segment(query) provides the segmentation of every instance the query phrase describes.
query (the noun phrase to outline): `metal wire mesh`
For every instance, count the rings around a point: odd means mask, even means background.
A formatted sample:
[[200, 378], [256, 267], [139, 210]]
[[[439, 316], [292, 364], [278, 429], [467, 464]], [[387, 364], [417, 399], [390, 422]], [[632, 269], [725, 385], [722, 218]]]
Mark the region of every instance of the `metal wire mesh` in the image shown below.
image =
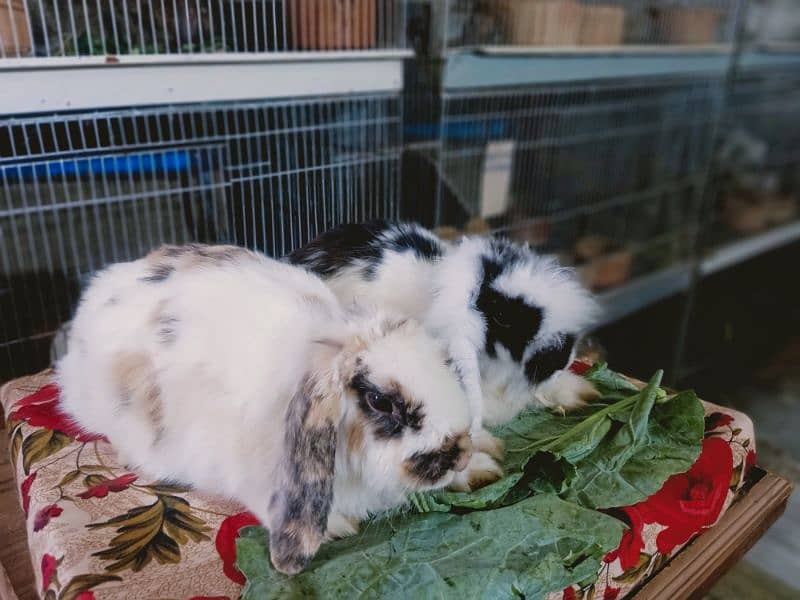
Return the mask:
[[[166, 64], [179, 55], [402, 48], [408, 39], [421, 56], [405, 62], [404, 92], [338, 94], [349, 87], [283, 92], [314, 97], [54, 113], [0, 120], [0, 357], [0, 380], [46, 365], [52, 334], [70, 316], [83, 279], [108, 263], [138, 257], [161, 242], [232, 242], [281, 256], [327, 228], [346, 222], [376, 217], [414, 219], [447, 235], [461, 232], [506, 234], [578, 266], [585, 281], [595, 289], [609, 289], [639, 275], [687, 264], [699, 233], [712, 244], [745, 234], [731, 225], [731, 199], [747, 196], [745, 205], [759, 205], [763, 196], [795, 198], [783, 204], [784, 219], [793, 219], [798, 189], [800, 75], [797, 66], [745, 68], [729, 86], [725, 66], [736, 60], [734, 30], [746, 16], [745, 38], [758, 41], [791, 40], [768, 19], [755, 26], [739, 0], [448, 0], [440, 2], [389, 0], [132, 0], [115, 3], [96, 0], [0, 0], [0, 53], [17, 70], [51, 63], [12, 59], [126, 54], [171, 55]], [[578, 60], [563, 68], [584, 70], [561, 79], [536, 70], [542, 63], [523, 63], [537, 78], [493, 84], [447, 80], [450, 58], [504, 59], [502, 46], [513, 46], [514, 61], [535, 61], [544, 55], [529, 46], [548, 47], [545, 59], [562, 58], [553, 48], [607, 62], [603, 80]], [[663, 74], [640, 69], [634, 77], [617, 66], [634, 56], [607, 48], [642, 44], [668, 46], [668, 53], [644, 52]], [[496, 46], [481, 53], [453, 52], [442, 60], [436, 52], [478, 44]], [[673, 51], [675, 46], [704, 46], [703, 53]], [[313, 63], [318, 69], [336, 69], [339, 61]], [[52, 60], [70, 66], [98, 61]]]
[[698, 226], [701, 194], [713, 153], [714, 129], [719, 118], [723, 87], [721, 78], [677, 78], [646, 81], [583, 84], [445, 94], [441, 131], [444, 138], [437, 161], [441, 179], [437, 192], [437, 225], [502, 233], [562, 256], [564, 262], [581, 265], [586, 281], [596, 289], [618, 284], [634, 274], [661, 268], [685, 259]]
[[796, 68], [777, 67], [764, 69], [742, 69], [733, 82], [725, 131], [720, 140], [716, 203], [713, 208], [710, 246], [761, 232], [773, 227], [796, 222], [800, 199], [800, 86], [800, 70]]
[[357, 50], [400, 48], [404, 46], [405, 4], [404, 0], [125, 0], [117, 2], [102, 0], [8, 0], [0, 3], [0, 50], [3, 57], [45, 57], [216, 53], [221, 52], [271, 52], [321, 50]]
[[399, 99], [396, 94], [356, 96], [96, 112], [7, 119], [0, 126], [0, 300], [0, 349], [9, 359], [0, 369], [0, 379], [31, 364], [46, 365], [46, 346], [55, 329], [70, 316], [82, 279], [110, 262], [137, 258], [161, 242], [231, 242], [281, 256], [328, 228], [344, 222], [376, 217], [397, 218]]
[[739, 0], [580, 0], [446, 0], [447, 9], [438, 25], [444, 48], [481, 45], [498, 46], [580, 47], [591, 46], [613, 47], [626, 44], [701, 45], [729, 43], [733, 40], [737, 10], [743, 3]]

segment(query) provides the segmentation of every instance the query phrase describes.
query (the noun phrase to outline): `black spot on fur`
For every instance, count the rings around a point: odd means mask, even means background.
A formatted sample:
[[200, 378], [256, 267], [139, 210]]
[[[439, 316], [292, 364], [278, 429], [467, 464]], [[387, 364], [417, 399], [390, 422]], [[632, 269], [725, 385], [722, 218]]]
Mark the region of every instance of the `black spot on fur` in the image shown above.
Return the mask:
[[567, 335], [561, 344], [555, 345], [537, 352], [529, 358], [524, 367], [526, 377], [531, 384], [536, 384], [545, 381], [557, 371], [566, 368], [576, 339], [574, 335]]
[[[369, 381], [366, 373], [362, 371], [354, 376], [350, 383], [350, 387], [357, 392], [359, 409], [372, 426], [372, 430], [376, 438], [383, 439], [399, 438], [407, 427], [417, 432], [421, 429], [424, 418], [424, 412], [421, 406], [415, 404], [410, 406], [399, 393], [379, 389]], [[366, 398], [369, 393], [379, 394], [391, 407], [391, 412], [378, 411], [371, 407]]]
[[506, 348], [517, 362], [521, 361], [526, 347], [534, 339], [540, 328], [544, 317], [543, 311], [540, 307], [528, 304], [522, 297], [509, 297], [495, 289], [492, 284], [503, 271], [504, 266], [486, 257], [483, 260], [483, 277], [475, 305], [476, 309], [483, 315], [486, 325], [485, 350], [490, 357], [496, 356], [495, 344], [499, 343]]
[[175, 267], [171, 265], [155, 265], [147, 275], [141, 278], [141, 281], [152, 283], [156, 283], [165, 281], [175, 271]]
[[382, 255], [382, 248], [373, 244], [381, 233], [391, 227], [386, 221], [376, 220], [360, 224], [346, 224], [328, 231], [289, 254], [288, 259], [290, 263], [302, 266], [320, 275], [332, 275], [357, 261], [363, 261], [369, 264], [377, 263]]
[[411, 456], [407, 461], [407, 470], [413, 475], [422, 481], [433, 483], [442, 478], [448, 471], [452, 469], [461, 455], [461, 451], [455, 439], [449, 438], [439, 450], [428, 452], [418, 452]]
[[397, 252], [412, 251], [417, 258], [425, 260], [434, 260], [442, 255], [442, 248], [440, 243], [434, 238], [424, 235], [419, 231], [407, 225], [401, 224], [395, 226], [393, 231], [386, 243], [386, 248]]
[[442, 246], [432, 235], [428, 236], [410, 224], [391, 224], [377, 219], [361, 224], [346, 224], [331, 230], [288, 255], [289, 262], [302, 266], [318, 274], [326, 276], [332, 275], [342, 269], [357, 263], [362, 264], [364, 277], [369, 280], [374, 277], [376, 270], [386, 251], [404, 252], [412, 251], [418, 259], [432, 260], [441, 256], [443, 252]]

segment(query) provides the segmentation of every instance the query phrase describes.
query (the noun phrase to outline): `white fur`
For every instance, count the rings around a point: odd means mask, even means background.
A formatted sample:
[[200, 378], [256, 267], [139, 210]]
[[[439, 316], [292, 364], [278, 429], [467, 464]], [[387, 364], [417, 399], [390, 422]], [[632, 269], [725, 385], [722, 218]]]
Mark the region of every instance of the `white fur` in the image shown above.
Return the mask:
[[[413, 252], [386, 249], [372, 279], [363, 277], [361, 262], [344, 268], [326, 280], [343, 303], [366, 303], [409, 315], [423, 322], [429, 331], [445, 342], [454, 367], [462, 378], [472, 415], [473, 437], [478, 438], [483, 424], [496, 424], [510, 419], [525, 407], [537, 404], [558, 409], [572, 408], [590, 393], [584, 387], [576, 386], [562, 370], [535, 387], [528, 384], [521, 365], [513, 360], [504, 348], [498, 346], [496, 358], [491, 358], [484, 352], [486, 327], [483, 317], [473, 305], [481, 282], [483, 256], [496, 256], [490, 238], [465, 237], [452, 244], [438, 241], [446, 249], [441, 259], [432, 261], [416, 257]], [[597, 305], [587, 290], [579, 283], [571, 270], [560, 267], [554, 259], [537, 254], [526, 246], [516, 246], [522, 258], [514, 268], [498, 277], [494, 284], [495, 289], [511, 297], [520, 296], [544, 309], [544, 320], [534, 342], [526, 348], [524, 360], [536, 352], [562, 344], [564, 334], [578, 335], [593, 323], [598, 313]], [[399, 226], [429, 237], [434, 234], [418, 226], [403, 224]]]
[[[228, 264], [180, 269], [158, 283], [143, 281], [152, 265], [146, 259], [114, 265], [99, 274], [84, 294], [70, 332], [68, 352], [56, 367], [65, 410], [87, 429], [106, 435], [125, 460], [153, 478], [178, 480], [241, 500], [266, 526], [270, 521], [269, 499], [274, 493], [283, 450], [286, 408], [309, 369], [325, 370], [334, 395], [341, 398], [335, 469], [333, 504], [328, 521], [331, 535], [352, 530], [351, 522], [402, 503], [410, 490], [435, 486], [418, 484], [402, 468], [403, 461], [415, 453], [438, 449], [445, 437], [469, 429], [469, 411], [459, 383], [447, 367], [441, 346], [413, 321], [387, 329], [388, 317], [373, 313], [348, 314], [322, 280], [300, 269], [255, 254]], [[355, 452], [347, 451], [346, 432], [360, 420], [356, 397], [340, 379], [344, 361], [357, 359], [368, 368], [370, 381], [386, 384], [396, 381], [423, 406], [425, 415], [421, 432], [406, 431], [399, 439], [377, 440], [365, 427], [363, 448]], [[153, 366], [163, 413], [161, 434], [154, 427], [151, 415], [124, 405], [118, 382], [114, 377], [115, 359], [127, 353], [146, 356]], [[320, 339], [333, 340], [346, 349], [361, 339], [358, 355], [345, 357], [345, 351], [324, 355], [327, 364], [319, 364]], [[168, 344], [159, 339], [153, 316], [159, 313], [176, 317], [174, 340]], [[447, 485], [454, 475], [451, 470], [435, 487]]]

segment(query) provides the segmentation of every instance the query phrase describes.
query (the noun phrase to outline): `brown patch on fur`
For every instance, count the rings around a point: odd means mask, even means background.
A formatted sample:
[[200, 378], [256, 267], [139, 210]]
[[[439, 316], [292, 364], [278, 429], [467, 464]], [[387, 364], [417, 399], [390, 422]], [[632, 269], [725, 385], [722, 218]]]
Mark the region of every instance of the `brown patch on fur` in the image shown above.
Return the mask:
[[155, 434], [154, 444], [160, 440], [164, 432], [164, 413], [160, 389], [156, 380], [152, 363], [146, 354], [134, 352], [123, 352], [117, 354], [113, 359], [111, 368], [112, 378], [118, 391], [121, 406], [126, 409], [136, 411], [146, 418], [154, 428]]
[[153, 269], [159, 268], [164, 269], [170, 267], [174, 269], [187, 270], [201, 267], [216, 266], [244, 260], [260, 260], [260, 255], [246, 248], [230, 245], [209, 245], [193, 243], [180, 246], [170, 245], [163, 245], [147, 255], [146, 260]]
[[484, 435], [473, 438], [473, 445], [475, 450], [485, 453], [497, 460], [502, 460], [504, 453], [504, 444], [503, 440], [493, 436], [486, 431]]
[[346, 434], [346, 447], [349, 454], [354, 454], [360, 452], [364, 445], [364, 429], [366, 425], [361, 418], [357, 419], [349, 425]]
[[183, 255], [183, 262], [180, 267], [191, 268], [199, 266], [215, 266], [253, 259], [258, 257], [255, 253], [245, 248], [231, 245], [198, 245], [191, 246], [191, 251]]
[[327, 427], [330, 423], [338, 421], [338, 416], [339, 408], [338, 403], [328, 401], [327, 394], [327, 389], [321, 389], [322, 385], [311, 381], [307, 381], [301, 384], [302, 389], [301, 393], [305, 395], [307, 399], [307, 410], [302, 423], [303, 427], [307, 429], [314, 429]]

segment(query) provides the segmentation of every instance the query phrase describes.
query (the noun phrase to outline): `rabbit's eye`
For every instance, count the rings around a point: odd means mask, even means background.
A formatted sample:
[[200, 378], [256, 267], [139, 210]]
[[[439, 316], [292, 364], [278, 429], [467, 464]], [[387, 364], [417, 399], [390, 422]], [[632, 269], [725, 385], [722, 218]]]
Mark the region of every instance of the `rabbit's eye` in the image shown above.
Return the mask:
[[393, 409], [392, 401], [390, 397], [373, 391], [366, 392], [366, 401], [371, 408], [376, 411], [386, 413], [392, 413]]

